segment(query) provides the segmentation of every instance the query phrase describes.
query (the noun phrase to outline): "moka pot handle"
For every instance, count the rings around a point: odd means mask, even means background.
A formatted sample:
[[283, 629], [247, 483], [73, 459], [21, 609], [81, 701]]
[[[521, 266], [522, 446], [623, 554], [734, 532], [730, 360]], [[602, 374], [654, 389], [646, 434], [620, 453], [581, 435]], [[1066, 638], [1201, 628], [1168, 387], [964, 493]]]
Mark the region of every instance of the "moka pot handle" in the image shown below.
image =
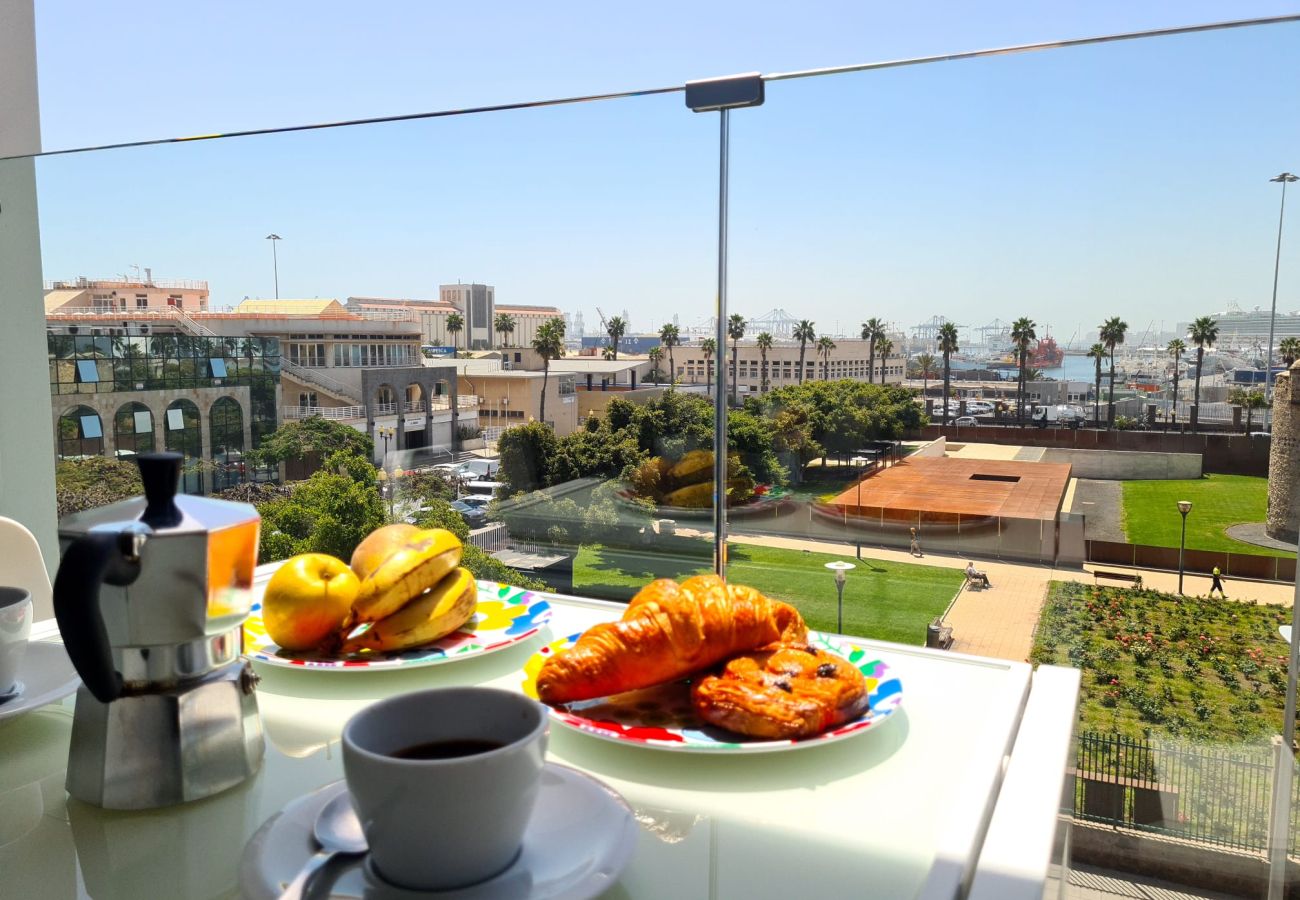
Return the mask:
[[109, 703], [121, 696], [123, 689], [122, 675], [114, 668], [110, 644], [100, 605], [99, 595], [101, 582], [123, 587], [133, 583], [139, 575], [139, 534], [130, 532], [90, 533], [74, 541], [65, 551], [53, 585], [54, 611], [65, 649], [85, 686], [99, 702]]

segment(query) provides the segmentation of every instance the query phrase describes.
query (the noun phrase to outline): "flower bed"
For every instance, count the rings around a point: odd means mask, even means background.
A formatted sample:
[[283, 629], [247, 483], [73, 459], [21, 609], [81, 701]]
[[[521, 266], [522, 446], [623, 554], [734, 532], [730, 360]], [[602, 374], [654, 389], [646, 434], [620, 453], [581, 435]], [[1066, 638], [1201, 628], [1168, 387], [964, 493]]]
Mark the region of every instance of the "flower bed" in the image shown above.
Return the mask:
[[1277, 627], [1290, 622], [1290, 611], [1282, 606], [1187, 597], [1140, 589], [1105, 588], [1072, 582], [1052, 582], [1036, 633], [1032, 661], [1081, 668], [1080, 730], [1114, 732], [1134, 737], [1165, 736], [1220, 742], [1263, 741], [1281, 727], [1285, 697], [1288, 648]]

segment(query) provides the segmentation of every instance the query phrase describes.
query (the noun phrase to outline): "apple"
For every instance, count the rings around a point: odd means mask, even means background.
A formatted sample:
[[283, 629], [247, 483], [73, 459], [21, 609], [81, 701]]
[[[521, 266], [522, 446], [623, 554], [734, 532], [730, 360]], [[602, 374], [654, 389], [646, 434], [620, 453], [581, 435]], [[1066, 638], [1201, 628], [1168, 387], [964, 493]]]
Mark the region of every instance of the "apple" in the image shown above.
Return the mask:
[[345, 562], [327, 554], [309, 553], [290, 558], [276, 571], [266, 586], [262, 603], [263, 620], [269, 637], [285, 650], [303, 650], [317, 647], [336, 634], [350, 615], [360, 587], [360, 579]]

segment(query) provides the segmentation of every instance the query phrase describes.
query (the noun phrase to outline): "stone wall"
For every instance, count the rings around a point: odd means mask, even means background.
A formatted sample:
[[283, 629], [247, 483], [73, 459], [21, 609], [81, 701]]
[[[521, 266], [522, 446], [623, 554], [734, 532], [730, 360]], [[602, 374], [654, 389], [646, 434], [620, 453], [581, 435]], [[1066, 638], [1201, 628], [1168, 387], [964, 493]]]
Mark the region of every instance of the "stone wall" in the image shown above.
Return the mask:
[[1295, 543], [1300, 525], [1300, 507], [1297, 503], [1296, 481], [1300, 476], [1300, 436], [1296, 433], [1300, 424], [1300, 412], [1293, 400], [1293, 383], [1300, 365], [1298, 360], [1289, 370], [1278, 375], [1274, 383], [1272, 408], [1273, 420], [1268, 476], [1268, 510], [1265, 529], [1270, 537]]
[[1081, 478], [1115, 480], [1194, 479], [1202, 477], [1202, 458], [1199, 454], [1191, 453], [1045, 448], [1041, 458], [1042, 462], [1069, 463], [1072, 467], [1071, 475]]

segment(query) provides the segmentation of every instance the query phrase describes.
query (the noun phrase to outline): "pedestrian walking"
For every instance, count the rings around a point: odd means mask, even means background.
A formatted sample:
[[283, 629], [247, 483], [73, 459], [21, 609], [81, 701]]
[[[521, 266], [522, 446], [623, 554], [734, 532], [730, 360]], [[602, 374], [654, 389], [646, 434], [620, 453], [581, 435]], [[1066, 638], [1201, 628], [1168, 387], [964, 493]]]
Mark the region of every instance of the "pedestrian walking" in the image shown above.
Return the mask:
[[910, 528], [911, 535], [910, 552], [914, 557], [919, 557], [923, 556], [917, 535], [917, 531], [915, 527]]
[[1222, 599], [1226, 599], [1226, 593], [1223, 586], [1219, 567], [1215, 566], [1212, 571], [1212, 584], [1208, 595], [1213, 597], [1213, 593], [1217, 590], [1220, 594]]

